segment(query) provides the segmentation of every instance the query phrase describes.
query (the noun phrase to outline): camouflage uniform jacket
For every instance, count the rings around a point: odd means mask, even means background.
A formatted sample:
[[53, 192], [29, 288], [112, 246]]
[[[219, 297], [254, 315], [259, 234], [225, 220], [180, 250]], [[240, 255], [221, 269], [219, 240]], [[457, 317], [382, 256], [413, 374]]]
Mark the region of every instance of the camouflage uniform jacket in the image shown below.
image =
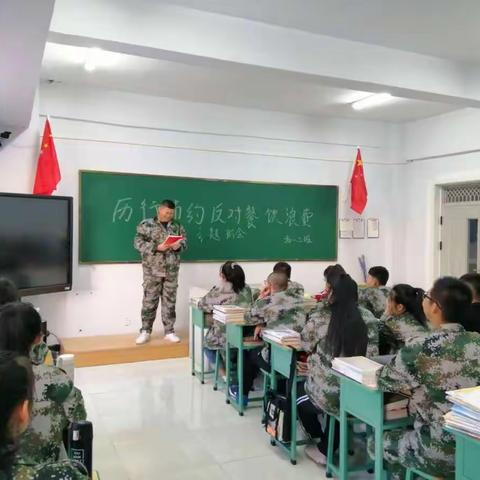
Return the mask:
[[[270, 329], [275, 329], [280, 327], [293, 329], [300, 333], [305, 323], [306, 316], [303, 303], [303, 299], [289, 295], [286, 290], [273, 293], [265, 298], [256, 300], [249, 314], [245, 318], [246, 323], [252, 325], [264, 325]], [[262, 351], [262, 355], [265, 361], [269, 362], [269, 351], [268, 347], [264, 347]]]
[[251, 325], [260, 325], [264, 324], [268, 328], [274, 329], [278, 327], [284, 327], [293, 329], [300, 332], [305, 324], [305, 314], [303, 302], [298, 299], [287, 294], [286, 290], [273, 293], [265, 298], [258, 298], [253, 305], [249, 313], [245, 318], [245, 323]]
[[63, 461], [57, 463], [30, 465], [15, 465], [13, 469], [11, 478], [3, 477], [0, 471], [0, 480], [73, 480], [88, 480], [88, 476], [86, 471], [81, 464], [70, 462], [72, 461]]
[[293, 281], [289, 280], [288, 285], [286, 292], [286, 294], [293, 297], [298, 298], [303, 300], [304, 296], [304, 287], [300, 283]]
[[54, 366], [48, 366], [43, 363], [49, 348], [43, 342], [34, 352], [36, 358], [32, 358], [34, 381], [34, 392], [30, 426], [20, 438], [17, 456], [19, 463], [34, 464], [57, 461], [63, 441], [63, 431], [71, 421], [86, 420], [86, 413], [81, 392], [74, 387], [69, 377], [60, 369]]
[[219, 322], [214, 321], [212, 317], [213, 306], [225, 304], [236, 305], [244, 308], [248, 311], [251, 307], [253, 300], [252, 292], [248, 284], [238, 293], [234, 292], [231, 283], [226, 282], [219, 286], [215, 286], [198, 302], [198, 308], [202, 310], [206, 313], [206, 320], [212, 324], [206, 334], [205, 341], [206, 347], [213, 350], [218, 349], [223, 349], [225, 346], [225, 325]]
[[[330, 414], [339, 415], [339, 382], [331, 367], [332, 355], [327, 352], [325, 342], [331, 315], [331, 310], [327, 301], [318, 304], [316, 308], [310, 315], [301, 334], [302, 340], [302, 348], [308, 352], [312, 352], [308, 359], [308, 375], [305, 385], [305, 389], [313, 404], [318, 408]], [[370, 311], [360, 307], [361, 315], [368, 328], [368, 336], [367, 357], [371, 358], [378, 355], [378, 321]]]
[[[420, 342], [402, 348], [391, 362], [380, 370], [378, 376], [378, 385], [381, 390], [391, 392], [401, 392], [411, 395], [410, 410], [414, 417], [414, 431], [399, 432], [407, 441], [408, 445], [402, 445], [402, 439], [399, 440], [398, 454], [401, 458], [403, 450], [420, 452], [418, 460], [422, 465], [417, 467], [444, 477], [451, 475], [454, 468], [455, 441], [452, 435], [443, 429], [444, 424], [443, 417], [451, 408], [451, 404], [446, 400], [446, 391], [476, 386], [480, 385], [480, 335], [476, 333], [466, 332], [460, 324], [444, 324], [440, 329], [432, 331]], [[446, 470], [438, 471], [437, 465], [444, 469], [450, 468], [450, 473]]]
[[[180, 251], [186, 249], [187, 243], [185, 230], [181, 224], [176, 221], [172, 221], [165, 228], [156, 218], [143, 220], [137, 227], [134, 243], [134, 248], [141, 253], [143, 269], [145, 274], [151, 277], [163, 277], [167, 275], [177, 276], [180, 266]], [[157, 251], [157, 247], [166, 240], [169, 235], [180, 235], [184, 237], [181, 249], [177, 251], [169, 250], [165, 252], [161, 252]]]
[[400, 315], [391, 316], [383, 315], [379, 323], [379, 334], [380, 350], [381, 354], [396, 354], [400, 348], [417, 340], [421, 340], [427, 334], [428, 329], [417, 321], [410, 313], [406, 312]]
[[382, 286], [377, 288], [369, 287], [363, 288], [359, 288], [358, 295], [359, 299], [358, 302], [361, 307], [365, 308], [371, 312], [378, 319], [380, 319], [384, 313], [386, 306], [386, 301], [390, 291], [389, 287]]

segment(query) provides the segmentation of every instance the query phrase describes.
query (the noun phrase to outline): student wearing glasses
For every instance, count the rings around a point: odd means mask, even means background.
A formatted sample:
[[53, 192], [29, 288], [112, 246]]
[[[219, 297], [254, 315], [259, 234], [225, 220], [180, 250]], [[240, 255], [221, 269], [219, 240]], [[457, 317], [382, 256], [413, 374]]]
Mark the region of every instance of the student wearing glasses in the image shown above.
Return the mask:
[[466, 332], [461, 323], [472, 302], [471, 289], [460, 280], [450, 277], [445, 277], [437, 280], [430, 291], [424, 294], [423, 309], [431, 328], [422, 341], [402, 348], [391, 362], [379, 371], [378, 386], [383, 391], [408, 394], [411, 398], [410, 403], [410, 411], [414, 418], [414, 428], [385, 432], [384, 457], [389, 463], [395, 480], [404, 478], [404, 467], [416, 468], [430, 475], [445, 478], [454, 478], [454, 460], [455, 444], [453, 436], [444, 430], [443, 416], [450, 410], [451, 406], [446, 400], [446, 391], [480, 385], [480, 335], [476, 333]]

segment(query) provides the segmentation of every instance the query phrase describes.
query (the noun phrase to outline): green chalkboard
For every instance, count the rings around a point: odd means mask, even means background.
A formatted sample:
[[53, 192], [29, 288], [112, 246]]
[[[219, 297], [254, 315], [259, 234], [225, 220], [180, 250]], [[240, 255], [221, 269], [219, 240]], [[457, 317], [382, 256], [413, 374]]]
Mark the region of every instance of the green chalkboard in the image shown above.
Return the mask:
[[142, 219], [154, 217], [157, 203], [166, 198], [176, 201], [176, 216], [186, 229], [188, 237], [188, 248], [182, 255], [182, 261], [222, 261], [226, 259], [247, 260], [335, 260], [337, 256], [337, 221], [338, 187], [329, 186], [248, 182], [90, 171], [80, 171], [80, 263], [107, 263], [140, 262], [140, 257], [133, 247], [136, 226]]

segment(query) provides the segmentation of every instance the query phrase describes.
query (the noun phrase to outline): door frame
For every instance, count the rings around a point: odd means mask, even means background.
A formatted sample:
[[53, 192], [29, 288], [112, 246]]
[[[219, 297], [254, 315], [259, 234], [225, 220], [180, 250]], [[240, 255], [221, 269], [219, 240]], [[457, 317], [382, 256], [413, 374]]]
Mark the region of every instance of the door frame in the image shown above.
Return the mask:
[[[480, 168], [454, 172], [438, 176], [435, 180], [430, 181], [427, 187], [429, 193], [428, 198], [426, 222], [426, 241], [434, 255], [429, 254], [428, 250], [424, 262], [424, 266], [428, 285], [430, 286], [436, 278], [440, 277], [440, 254], [439, 243], [441, 240], [441, 231], [440, 218], [442, 211], [442, 191], [444, 187], [461, 184], [474, 183], [480, 183]], [[441, 162], [441, 160], [436, 161]]]

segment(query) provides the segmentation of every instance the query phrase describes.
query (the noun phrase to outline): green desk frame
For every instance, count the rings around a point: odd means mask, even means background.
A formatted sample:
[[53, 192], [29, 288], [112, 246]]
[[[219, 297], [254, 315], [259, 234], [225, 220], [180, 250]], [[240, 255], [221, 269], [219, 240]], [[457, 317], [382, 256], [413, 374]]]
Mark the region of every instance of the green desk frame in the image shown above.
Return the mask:
[[[226, 396], [226, 403], [232, 405], [242, 417], [246, 408], [242, 401], [244, 395], [243, 388], [243, 372], [244, 366], [243, 351], [250, 350], [263, 346], [263, 341], [256, 344], [244, 343], [244, 328], [253, 326], [244, 324], [226, 324], [226, 343], [225, 347], [226, 363], [226, 386], [225, 390]], [[232, 372], [231, 359], [231, 352], [232, 348], [238, 350], [237, 361], [237, 378], [239, 391], [238, 400], [231, 397], [229, 392], [231, 384], [231, 376]], [[253, 402], [263, 401], [263, 396], [258, 398], [250, 398], [248, 403]]]
[[445, 429], [455, 437], [456, 443], [455, 466], [455, 480], [478, 480], [480, 476], [480, 440], [473, 438], [468, 435], [453, 429], [447, 427]]
[[[196, 376], [203, 385], [205, 382], [205, 375], [214, 373], [214, 371], [205, 371], [204, 344], [204, 333], [208, 326], [205, 321], [205, 315], [203, 311], [195, 306], [191, 305], [191, 353], [191, 368], [192, 376]], [[195, 364], [195, 327], [200, 328], [201, 342], [201, 349], [200, 370], [197, 370]]]
[[[279, 446], [288, 453], [292, 465], [296, 465], [297, 461], [297, 446], [311, 443], [307, 440], [297, 440], [297, 382], [304, 381], [305, 377], [298, 376], [295, 368], [294, 378], [291, 384], [291, 442], [284, 442], [280, 441], [271, 436], [270, 438], [271, 444]], [[288, 379], [290, 376], [292, 357], [294, 350], [289, 347], [284, 346], [272, 341], [266, 340], [264, 341], [270, 345], [271, 383], [270, 387], [274, 390], [277, 388], [277, 376], [280, 375]]]
[[412, 417], [390, 421], [384, 421], [384, 393], [380, 390], [367, 387], [356, 381], [340, 374], [337, 374], [340, 382], [340, 462], [338, 472], [339, 480], [347, 480], [348, 476], [348, 437], [349, 433], [348, 420], [349, 415], [358, 419], [374, 429], [375, 441], [375, 458], [374, 463], [375, 473], [374, 480], [384, 480], [386, 476], [383, 466], [383, 435], [385, 431], [402, 428], [405, 428], [413, 423]]

